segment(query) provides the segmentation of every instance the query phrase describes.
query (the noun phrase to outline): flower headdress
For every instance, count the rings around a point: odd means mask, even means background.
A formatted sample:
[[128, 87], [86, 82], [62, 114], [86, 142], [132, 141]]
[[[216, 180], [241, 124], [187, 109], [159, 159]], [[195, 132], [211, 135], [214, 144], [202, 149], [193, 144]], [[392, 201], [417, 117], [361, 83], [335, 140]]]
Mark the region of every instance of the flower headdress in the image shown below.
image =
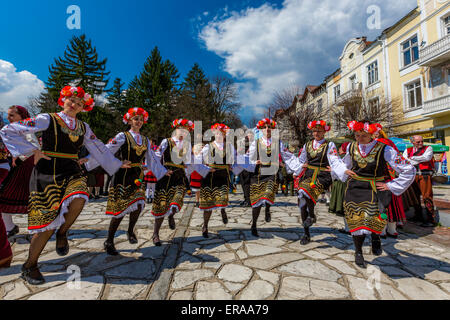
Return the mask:
[[136, 116], [141, 115], [143, 116], [144, 123], [147, 123], [149, 118], [149, 116], [148, 112], [144, 110], [145, 109], [138, 107], [134, 107], [136, 108], [130, 108], [127, 113], [123, 116], [123, 122], [126, 124], [128, 124], [131, 119]]
[[355, 132], [359, 131], [363, 131], [370, 134], [373, 134], [382, 130], [382, 126], [378, 123], [371, 124], [368, 122], [362, 123], [364, 122], [360, 122], [353, 120], [355, 121], [348, 122], [347, 126], [349, 130]]
[[176, 129], [182, 127], [180, 128], [184, 128], [190, 131], [193, 131], [195, 126], [193, 122], [189, 120], [185, 119], [175, 119], [172, 124], [172, 128]]
[[317, 121], [313, 121], [308, 124], [308, 129], [312, 130], [313, 129], [319, 126], [323, 127], [323, 129], [327, 132], [331, 130], [331, 125], [326, 122], [323, 120], [319, 120]]
[[274, 120], [267, 118], [260, 120], [257, 124], [257, 129], [261, 129], [268, 124], [271, 129], [275, 129], [277, 124]]
[[66, 98], [74, 97], [78, 97], [82, 99], [84, 104], [83, 112], [88, 112], [92, 110], [95, 105], [94, 99], [92, 98], [90, 94], [86, 93], [85, 93], [84, 89], [80, 87], [67, 86], [62, 89], [60, 93], [60, 97], [58, 101], [59, 106], [64, 106], [64, 101], [65, 103]]
[[211, 126], [211, 130], [218, 130], [222, 132], [226, 133], [226, 131], [230, 129], [227, 125], [219, 123], [217, 123]]

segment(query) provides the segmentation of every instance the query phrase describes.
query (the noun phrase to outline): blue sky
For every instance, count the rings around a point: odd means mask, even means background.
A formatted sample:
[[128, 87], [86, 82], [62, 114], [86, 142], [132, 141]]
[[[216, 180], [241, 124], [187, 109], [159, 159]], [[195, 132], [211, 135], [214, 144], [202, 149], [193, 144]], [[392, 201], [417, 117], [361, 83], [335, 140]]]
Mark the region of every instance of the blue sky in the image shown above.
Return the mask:
[[[93, 41], [101, 58], [108, 58], [107, 68], [111, 73], [110, 78], [120, 77], [127, 83], [140, 72], [147, 57], [154, 46], [158, 46], [163, 57], [174, 62], [183, 78], [195, 62], [199, 63], [208, 76], [223, 74], [233, 77], [238, 84], [243, 108], [241, 115], [245, 122], [255, 113], [260, 115], [264, 105], [268, 103], [274, 90], [280, 90], [292, 83], [302, 86], [319, 83], [338, 67], [338, 57], [346, 42], [353, 37], [365, 35], [372, 39], [415, 7], [417, 0], [384, 1], [380, 0], [363, 1], [299, 0], [272, 1], [254, 0], [242, 1], [232, 0], [158, 1], [132, 0], [128, 1], [106, 0], [36, 1], [28, 0], [2, 3], [0, 13], [0, 108], [13, 103], [26, 105], [26, 98], [37, 94], [48, 76], [48, 67], [55, 58], [62, 55], [70, 38], [84, 33]], [[366, 9], [371, 4], [377, 4], [382, 11], [380, 30], [369, 30], [365, 23], [368, 16]], [[66, 27], [67, 9], [71, 5], [78, 5], [81, 10], [81, 30], [70, 30]]]

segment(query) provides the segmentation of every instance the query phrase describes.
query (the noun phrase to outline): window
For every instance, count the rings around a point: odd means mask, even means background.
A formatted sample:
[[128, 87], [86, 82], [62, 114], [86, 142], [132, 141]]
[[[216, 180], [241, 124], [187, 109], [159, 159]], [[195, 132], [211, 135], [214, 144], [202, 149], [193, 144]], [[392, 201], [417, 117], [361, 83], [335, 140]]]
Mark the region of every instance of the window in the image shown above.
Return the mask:
[[349, 59], [352, 59], [354, 57], [354, 53], [351, 53], [349, 57]]
[[407, 66], [416, 61], [419, 59], [419, 58], [418, 38], [416, 34], [415, 36], [403, 43], [401, 44], [402, 48], [403, 66]]
[[450, 33], [450, 15], [449, 15], [443, 19], [444, 23], [444, 29], [445, 35], [449, 35]]
[[317, 113], [320, 115], [322, 112], [322, 99], [319, 99], [317, 103]]
[[369, 109], [369, 113], [375, 115], [381, 114], [380, 113], [380, 106], [379, 97], [377, 97], [372, 99], [368, 101]]
[[378, 61], [375, 61], [367, 67], [368, 81], [368, 85], [370, 85], [378, 81]]
[[334, 87], [334, 98], [335, 102], [336, 102], [340, 95], [340, 85], [336, 85], [338, 86]]
[[357, 88], [356, 75], [354, 75], [349, 78], [350, 84], [350, 90], [356, 90]]
[[421, 87], [420, 80], [417, 80], [416, 82], [406, 85], [407, 104], [407, 108], [410, 109], [414, 109], [422, 106], [422, 100]]

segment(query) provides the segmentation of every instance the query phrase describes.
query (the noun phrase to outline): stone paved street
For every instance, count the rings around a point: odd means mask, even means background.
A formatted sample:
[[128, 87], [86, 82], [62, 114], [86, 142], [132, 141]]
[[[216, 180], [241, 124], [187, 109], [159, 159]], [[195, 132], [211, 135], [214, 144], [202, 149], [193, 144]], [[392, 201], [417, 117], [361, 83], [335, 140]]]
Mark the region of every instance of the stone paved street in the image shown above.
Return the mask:
[[[378, 299], [450, 299], [450, 257], [447, 228], [438, 228], [435, 233], [441, 236], [433, 238], [426, 234], [405, 233], [411, 229], [405, 228], [397, 240], [391, 239], [383, 240], [383, 256], [376, 257], [371, 254], [368, 238], [364, 247], [366, 260], [370, 263], [368, 269], [360, 269], [354, 264], [353, 245], [351, 237], [337, 232], [343, 225], [343, 218], [329, 214], [324, 204], [318, 204], [318, 222], [312, 228], [312, 243], [302, 247], [299, 242], [302, 232], [299, 226], [300, 217], [295, 197], [278, 196], [276, 205], [272, 209], [272, 223], [263, 222], [264, 213], [260, 218], [260, 238], [253, 237], [250, 232], [251, 209], [238, 206], [243, 194], [230, 195], [232, 207], [228, 209], [229, 223], [225, 227], [217, 211], [210, 220], [210, 239], [205, 239], [201, 236], [202, 214], [194, 205], [193, 198], [187, 198], [182, 213], [177, 216], [177, 230], [169, 230], [166, 220], [161, 231], [162, 247], [154, 247], [151, 241], [153, 225], [148, 206], [137, 225], [138, 245], [130, 245], [126, 239], [127, 217], [122, 223], [115, 245], [122, 255], [115, 257], [107, 256], [102, 249], [110, 219], [104, 216], [105, 199], [87, 205], [69, 235], [71, 249], [68, 256], [60, 257], [56, 254], [54, 238], [49, 242], [40, 260], [41, 269], [48, 283], [42, 286], [30, 286], [19, 278], [21, 266], [27, 256], [26, 218], [15, 219], [21, 228], [21, 233], [13, 244], [14, 258], [12, 267], [0, 271], [0, 299], [169, 299], [173, 300], [256, 299]], [[81, 285], [77, 288], [73, 282], [65, 283], [78, 267], [81, 272]], [[440, 237], [443, 241], [435, 241]]]

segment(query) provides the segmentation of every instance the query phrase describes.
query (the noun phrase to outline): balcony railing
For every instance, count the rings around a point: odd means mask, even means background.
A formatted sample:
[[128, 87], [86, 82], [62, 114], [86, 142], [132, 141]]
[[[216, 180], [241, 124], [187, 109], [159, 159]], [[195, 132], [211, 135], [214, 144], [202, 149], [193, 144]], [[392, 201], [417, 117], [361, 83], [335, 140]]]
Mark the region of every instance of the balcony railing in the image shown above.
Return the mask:
[[355, 87], [357, 88], [349, 90], [348, 91], [342, 94], [338, 97], [337, 98], [335, 104], [338, 105], [339, 105], [349, 100], [350, 99], [361, 99], [362, 97], [362, 83], [358, 83]]
[[420, 57], [419, 65], [424, 66], [431, 66], [436, 65], [446, 60], [450, 59], [450, 34], [445, 36], [437, 41], [427, 46], [421, 50], [419, 55]]
[[450, 112], [450, 94], [448, 94], [448, 95], [424, 102], [423, 110], [423, 114], [425, 115], [436, 114], [446, 112]]

